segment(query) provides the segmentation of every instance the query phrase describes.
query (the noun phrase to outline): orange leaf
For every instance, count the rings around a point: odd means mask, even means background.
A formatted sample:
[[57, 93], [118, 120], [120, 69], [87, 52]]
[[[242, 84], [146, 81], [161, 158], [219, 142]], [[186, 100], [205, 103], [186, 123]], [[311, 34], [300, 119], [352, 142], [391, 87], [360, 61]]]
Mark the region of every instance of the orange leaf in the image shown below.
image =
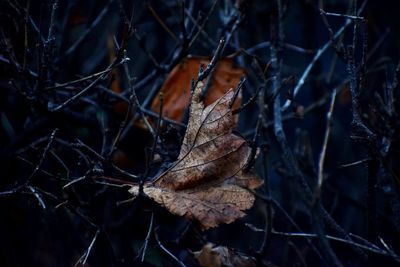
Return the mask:
[[[191, 80], [197, 77], [200, 65], [206, 66], [210, 61], [210, 60], [204, 57], [189, 57], [182, 60], [169, 74], [161, 88], [164, 97], [163, 116], [164, 116], [177, 121], [182, 121], [184, 114], [189, 102], [190, 94], [190, 88]], [[241, 78], [245, 73], [245, 69], [235, 67], [232, 58], [223, 58], [217, 64], [210, 86], [205, 97], [204, 103], [206, 106], [212, 103], [216, 100], [224, 95], [228, 90], [237, 86]], [[151, 109], [155, 112], [158, 112], [160, 103], [159, 102], [159, 98], [155, 98], [152, 103]], [[238, 108], [240, 106], [241, 96], [239, 96], [235, 102], [234, 108]]]

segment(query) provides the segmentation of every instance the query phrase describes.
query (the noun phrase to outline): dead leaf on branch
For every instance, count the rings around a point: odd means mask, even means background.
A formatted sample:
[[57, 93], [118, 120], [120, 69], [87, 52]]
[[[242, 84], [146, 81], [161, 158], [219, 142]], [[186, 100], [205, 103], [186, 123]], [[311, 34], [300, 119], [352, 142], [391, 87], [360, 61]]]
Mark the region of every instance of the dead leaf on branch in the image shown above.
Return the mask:
[[[204, 229], [215, 227], [222, 223], [230, 223], [246, 214], [242, 211], [250, 208], [254, 201], [254, 195], [247, 189], [255, 189], [263, 183], [254, 173], [242, 171], [251, 156], [251, 149], [244, 139], [232, 133], [232, 129], [236, 126], [237, 122], [230, 109], [231, 103], [234, 99], [234, 92], [231, 90], [206, 108], [200, 99], [203, 83], [199, 82], [193, 94], [190, 109], [190, 117], [178, 159], [169, 169], [153, 181], [144, 185], [144, 193], [174, 214], [196, 221]], [[129, 190], [134, 196], [138, 194], [139, 186], [134, 186]]]
[[[191, 80], [197, 76], [201, 65], [205, 66], [210, 63], [209, 57], [194, 56], [190, 56], [181, 60], [168, 74], [160, 90], [163, 94], [163, 117], [178, 121], [182, 121], [185, 117], [186, 111], [189, 105]], [[213, 74], [210, 78], [210, 85], [205, 96], [204, 101], [205, 107], [226, 94], [229, 89], [237, 87], [241, 79], [246, 73], [245, 69], [235, 65], [233, 58], [229, 57], [225, 57], [220, 59], [216, 65]], [[113, 160], [119, 167], [128, 168], [136, 165], [132, 155], [119, 147], [113, 155]], [[118, 69], [114, 69], [112, 72], [113, 79], [111, 85], [112, 91], [118, 94], [122, 93], [120, 74]], [[116, 113], [125, 116], [129, 104], [125, 101], [117, 101], [113, 108]], [[142, 119], [134, 121], [134, 126], [139, 133], [148, 130]], [[160, 105], [160, 98], [155, 96], [150, 107], [152, 111], [158, 114]], [[116, 55], [112, 36], [108, 43], [110, 54], [110, 62]], [[240, 92], [234, 103], [233, 108], [236, 109], [240, 107], [241, 103], [241, 95]]]
[[[191, 80], [197, 76], [201, 64], [205, 66], [210, 63], [210, 59], [206, 57], [192, 56], [183, 59], [179, 64], [174, 67], [165, 80], [160, 91], [163, 92], [163, 116], [178, 121], [182, 121], [184, 117], [186, 109], [190, 100], [190, 90]], [[215, 67], [214, 73], [211, 78], [210, 87], [205, 95], [204, 104], [207, 106], [226, 94], [229, 89], [237, 86], [241, 77], [245, 75], [245, 69], [238, 67], [236, 67], [232, 58], [221, 58]], [[159, 98], [155, 97], [151, 106], [152, 111], [158, 113], [160, 104]], [[241, 100], [241, 95], [239, 95], [234, 104], [234, 108], [239, 108]]]

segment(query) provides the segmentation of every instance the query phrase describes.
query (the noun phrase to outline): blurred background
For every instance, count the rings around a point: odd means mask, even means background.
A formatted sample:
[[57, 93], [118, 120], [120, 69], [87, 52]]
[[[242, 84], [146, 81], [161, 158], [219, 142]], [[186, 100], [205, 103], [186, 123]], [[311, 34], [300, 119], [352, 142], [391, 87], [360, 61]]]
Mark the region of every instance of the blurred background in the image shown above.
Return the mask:
[[[397, 2], [388, 0], [351, 1], [333, 0], [264, 1], [260, 0], [225, 1], [125, 1], [121, 0], [75, 1], [1, 0], [0, 5], [0, 213], [0, 266], [194, 266], [200, 266], [193, 253], [209, 242], [252, 258], [252, 266], [331, 266], [335, 257], [344, 266], [396, 266], [400, 249], [399, 151], [398, 87], [400, 40]], [[157, 95], [174, 68], [189, 58], [202, 59], [207, 63], [214, 55], [222, 37], [226, 42], [220, 57], [229, 61], [229, 71], [240, 69], [246, 78], [243, 85], [241, 104], [249, 103], [240, 113], [236, 131], [260, 151], [253, 168], [267, 185], [260, 190], [254, 206], [242, 220], [203, 232], [188, 220], [172, 215], [149, 199], [141, 198], [127, 202], [132, 197], [125, 188], [105, 184], [137, 183], [130, 173], [150, 180], [176, 160], [188, 117], [165, 119], [155, 153], [159, 159], [146, 164], [154, 141], [142, 118], [155, 122], [158, 115]], [[290, 98], [291, 104], [282, 114], [283, 128], [291, 154], [312, 192], [317, 184], [318, 162], [326, 130], [330, 96], [337, 91], [323, 171], [324, 179], [320, 203], [342, 229], [358, 236], [352, 240], [360, 246], [329, 240], [329, 251], [316, 236], [291, 236], [282, 233], [316, 233], [316, 214], [288, 165], [288, 158], [275, 135], [273, 103], [277, 97], [282, 105]], [[364, 137], [353, 123], [354, 106], [350, 84], [352, 77], [358, 85], [359, 110], [362, 122], [374, 133], [372, 140]], [[334, 237], [347, 238], [324, 222], [321, 232]], [[309, 65], [313, 64], [298, 94], [293, 98], [293, 91]], [[349, 47], [353, 47], [356, 74], [351, 76], [351, 57]], [[277, 73], [281, 82], [278, 96], [272, 82]], [[273, 49], [277, 51], [278, 69], [270, 62]], [[93, 176], [109, 178], [100, 183]], [[174, 103], [164, 103], [166, 108], [172, 108]], [[257, 127], [261, 113], [263, 126]], [[83, 96], [74, 97], [85, 89]]]

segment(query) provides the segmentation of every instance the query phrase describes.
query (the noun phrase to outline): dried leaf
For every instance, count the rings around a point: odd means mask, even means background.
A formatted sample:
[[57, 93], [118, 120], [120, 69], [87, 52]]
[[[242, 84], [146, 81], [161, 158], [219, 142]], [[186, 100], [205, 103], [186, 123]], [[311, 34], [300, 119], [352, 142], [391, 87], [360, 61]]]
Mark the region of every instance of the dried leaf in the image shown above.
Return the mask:
[[[199, 98], [204, 84], [199, 82], [193, 94], [190, 109], [190, 115], [187, 129], [178, 159], [172, 167], [152, 182], [144, 185], [144, 193], [166, 208], [172, 213], [198, 222], [203, 229], [215, 227], [222, 223], [230, 223], [246, 214], [242, 211], [250, 208], [254, 201], [254, 195], [246, 189], [255, 189], [261, 185], [261, 181], [253, 172], [244, 172], [243, 169], [251, 156], [251, 149], [241, 137], [232, 134], [232, 130], [236, 125], [236, 121], [233, 116], [230, 106], [235, 94], [230, 91], [212, 104], [205, 108]], [[129, 191], [136, 196], [139, 186], [134, 186]]]
[[223, 266], [230, 267], [252, 267], [256, 266], [254, 258], [245, 255], [223, 246], [219, 246], [215, 247], [210, 243], [204, 245], [201, 250], [193, 253], [195, 257], [198, 261], [201, 267], [219, 267]]
[[[184, 117], [184, 113], [189, 104], [191, 80], [197, 77], [200, 65], [206, 65], [211, 61], [207, 58], [203, 57], [190, 57], [182, 60], [169, 74], [161, 88], [161, 92], [163, 92], [164, 101], [163, 108], [163, 116], [181, 122]], [[218, 63], [211, 81], [210, 87], [205, 96], [204, 104], [207, 106], [225, 94], [231, 88], [235, 88], [238, 84], [241, 78], [245, 73], [244, 69], [235, 67], [232, 58], [223, 58]], [[160, 103], [158, 98], [154, 98], [151, 108], [154, 112], [158, 112]], [[240, 95], [235, 102], [234, 108], [240, 107], [241, 97]]]

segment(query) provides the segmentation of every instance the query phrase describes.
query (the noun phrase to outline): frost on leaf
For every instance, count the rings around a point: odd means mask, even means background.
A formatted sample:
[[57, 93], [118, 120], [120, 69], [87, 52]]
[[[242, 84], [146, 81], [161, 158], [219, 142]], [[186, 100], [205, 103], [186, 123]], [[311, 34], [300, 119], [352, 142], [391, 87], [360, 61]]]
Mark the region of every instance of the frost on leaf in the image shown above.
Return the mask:
[[[190, 107], [190, 117], [178, 159], [169, 169], [153, 181], [144, 185], [144, 193], [174, 214], [185, 217], [196, 222], [204, 229], [215, 227], [222, 223], [230, 223], [246, 214], [242, 211], [250, 208], [254, 201], [254, 195], [246, 189], [255, 189], [263, 183], [254, 173], [242, 171], [251, 156], [251, 149], [243, 138], [233, 134], [232, 130], [237, 124], [230, 108], [231, 103], [234, 99], [234, 92], [231, 90], [213, 103], [205, 108], [199, 98], [204, 84], [199, 82], [193, 94]], [[134, 185], [129, 191], [135, 196], [138, 192], [138, 186]]]

